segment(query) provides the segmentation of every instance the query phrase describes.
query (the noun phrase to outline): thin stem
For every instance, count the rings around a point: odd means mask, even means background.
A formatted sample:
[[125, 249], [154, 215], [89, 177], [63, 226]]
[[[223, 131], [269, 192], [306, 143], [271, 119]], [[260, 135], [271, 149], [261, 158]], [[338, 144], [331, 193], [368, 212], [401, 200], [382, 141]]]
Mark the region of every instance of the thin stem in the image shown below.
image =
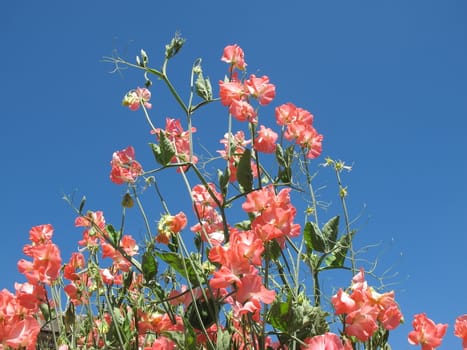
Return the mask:
[[314, 215], [315, 224], [319, 226], [317, 210], [317, 203], [315, 193], [313, 189], [312, 182], [313, 176], [311, 176], [309, 169], [309, 161], [306, 157], [306, 155], [302, 147], [302, 153], [305, 166], [305, 169], [306, 181], [308, 185], [309, 190], [312, 201], [313, 217]]
[[[335, 171], [339, 188], [339, 196], [340, 198], [344, 216], [346, 233], [348, 236], [351, 233], [349, 216], [345, 198], [345, 189], [341, 182], [340, 173], [339, 169], [335, 168]], [[353, 249], [353, 245], [352, 244], [353, 240], [351, 239], [349, 244], [352, 274], [355, 274], [357, 271], [355, 264], [355, 253]]]

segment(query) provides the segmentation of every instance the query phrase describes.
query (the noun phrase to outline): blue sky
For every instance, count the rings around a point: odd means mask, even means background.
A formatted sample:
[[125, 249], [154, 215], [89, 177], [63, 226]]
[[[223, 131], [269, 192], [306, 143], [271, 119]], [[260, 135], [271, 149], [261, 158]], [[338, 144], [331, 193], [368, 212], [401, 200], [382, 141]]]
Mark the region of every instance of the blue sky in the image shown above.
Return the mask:
[[[410, 349], [405, 339], [414, 313], [425, 312], [437, 322], [450, 323], [442, 349], [460, 348], [460, 341], [452, 335], [454, 317], [467, 312], [466, 290], [467, 206], [467, 137], [467, 5], [466, 1], [398, 1], [342, 1], [234, 2], [204, 1], [131, 3], [122, 1], [41, 2], [7, 1], [0, 14], [0, 36], [2, 47], [0, 58], [0, 100], [3, 125], [0, 129], [0, 145], [4, 155], [0, 209], [2, 225], [1, 288], [12, 288], [15, 280], [24, 281], [15, 268], [31, 226], [49, 222], [56, 228], [55, 239], [64, 251], [64, 259], [75, 248], [81, 232], [73, 227], [74, 213], [61, 198], [64, 192], [87, 196], [89, 209], [101, 209], [110, 217], [118, 218], [118, 205], [123, 189], [110, 183], [108, 176], [111, 153], [133, 143], [142, 162], [152, 160], [147, 144], [151, 140], [141, 114], [130, 113], [119, 104], [125, 92], [142, 83], [142, 76], [131, 71], [111, 75], [112, 66], [101, 61], [115, 50], [131, 61], [143, 47], [154, 62], [160, 62], [165, 44], [177, 30], [187, 39], [186, 45], [168, 69], [178, 86], [186, 84], [192, 62], [202, 56], [205, 74], [215, 82], [224, 75], [225, 67], [219, 60], [224, 46], [237, 42], [245, 51], [250, 73], [266, 74], [277, 87], [276, 104], [291, 101], [315, 114], [315, 126], [325, 137], [323, 154], [354, 164], [354, 170], [344, 178], [350, 190], [349, 202], [353, 219], [360, 215], [358, 245], [379, 244], [370, 254], [382, 254], [382, 272], [386, 266], [399, 274], [390, 280], [407, 322], [391, 336], [394, 349]], [[161, 118], [175, 114], [173, 106], [159, 98], [155, 87], [153, 114]], [[198, 128], [209, 127], [217, 117], [214, 111], [200, 116]], [[332, 186], [333, 182], [325, 178], [317, 185]]]

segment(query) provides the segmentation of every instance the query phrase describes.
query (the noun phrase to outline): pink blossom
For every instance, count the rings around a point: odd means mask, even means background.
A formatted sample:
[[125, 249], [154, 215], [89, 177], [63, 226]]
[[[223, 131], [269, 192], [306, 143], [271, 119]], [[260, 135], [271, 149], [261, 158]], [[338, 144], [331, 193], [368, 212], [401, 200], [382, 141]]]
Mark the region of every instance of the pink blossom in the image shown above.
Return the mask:
[[454, 335], [462, 339], [462, 346], [464, 350], [466, 350], [467, 348], [467, 313], [456, 318], [455, 324]]
[[240, 70], [244, 70], [245, 69], [247, 65], [245, 62], [244, 58], [244, 54], [243, 50], [237, 45], [236, 44], [232, 45], [229, 45], [224, 48], [223, 55], [221, 59], [224, 62], [231, 64], [231, 69], [236, 68]]
[[146, 88], [141, 88], [139, 87], [135, 89], [128, 92], [123, 98], [122, 103], [124, 106], [128, 106], [130, 110], [134, 111], [138, 109], [142, 104], [148, 109], [152, 108], [152, 104], [148, 102], [151, 97], [151, 92]]
[[143, 171], [142, 167], [139, 162], [135, 160], [135, 152], [133, 147], [130, 146], [123, 150], [114, 152], [112, 157], [110, 178], [113, 183], [118, 184], [122, 184], [126, 182], [130, 183], [134, 183], [138, 177], [138, 176], [142, 175]]
[[276, 148], [276, 143], [278, 136], [272, 129], [264, 127], [265, 126], [261, 125], [256, 138], [254, 142], [254, 147], [257, 151], [265, 153], [271, 153], [275, 152]]
[[414, 316], [413, 325], [414, 330], [409, 333], [408, 338], [408, 342], [413, 345], [421, 345], [423, 350], [433, 350], [440, 346], [443, 338], [446, 332], [448, 325], [446, 324], [435, 324], [431, 319], [427, 318], [426, 313], [422, 313]]

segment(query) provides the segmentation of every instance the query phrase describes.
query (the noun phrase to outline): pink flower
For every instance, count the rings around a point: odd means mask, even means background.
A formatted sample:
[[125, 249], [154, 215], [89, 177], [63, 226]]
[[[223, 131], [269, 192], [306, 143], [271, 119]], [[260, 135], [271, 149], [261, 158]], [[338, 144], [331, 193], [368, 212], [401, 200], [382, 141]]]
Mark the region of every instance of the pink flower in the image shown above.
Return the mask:
[[448, 325], [446, 324], [435, 324], [431, 319], [427, 318], [425, 313], [421, 313], [414, 316], [413, 325], [414, 330], [409, 333], [408, 338], [408, 342], [413, 345], [421, 345], [423, 350], [432, 350], [440, 346], [443, 338], [446, 332]]
[[134, 159], [135, 155], [134, 147], [130, 146], [123, 150], [114, 152], [112, 157], [111, 166], [111, 172], [110, 177], [111, 181], [117, 184], [122, 184], [126, 182], [130, 183], [134, 183], [138, 176], [142, 175], [143, 171], [142, 167], [139, 162]]
[[223, 55], [221, 59], [224, 62], [231, 64], [231, 69], [236, 68], [240, 70], [244, 70], [245, 69], [247, 65], [245, 62], [244, 58], [244, 54], [243, 50], [237, 45], [236, 44], [232, 45], [229, 45], [224, 48]]
[[219, 81], [219, 86], [220, 90], [219, 92], [222, 105], [227, 106], [231, 105], [232, 101], [236, 100], [237, 101], [243, 100], [246, 97], [247, 93], [242, 83], [236, 79], [236, 75], [229, 81]]
[[354, 311], [358, 306], [357, 306], [355, 301], [349, 296], [349, 294], [344, 291], [340, 288], [337, 293], [333, 297], [332, 295], [331, 301], [334, 307], [336, 316], [337, 315], [346, 314], [348, 314]]
[[269, 78], [266, 76], [260, 77], [256, 77], [253, 73], [249, 79], [245, 81], [245, 85], [248, 91], [251, 96], [258, 99], [258, 103], [263, 106], [269, 104], [275, 97], [275, 86], [269, 82]]
[[293, 141], [307, 151], [307, 158], [313, 159], [318, 157], [322, 151], [322, 147], [323, 135], [319, 134], [313, 126], [313, 115], [306, 110], [297, 107], [291, 103], [287, 103], [275, 108], [276, 121], [278, 125], [287, 126], [283, 136], [289, 141]]
[[278, 136], [271, 128], [265, 128], [262, 124], [258, 132], [258, 136], [255, 138], [254, 147], [257, 151], [265, 153], [271, 153], [275, 152], [276, 148], [276, 143]]
[[455, 325], [454, 335], [462, 339], [462, 346], [464, 350], [466, 350], [467, 348], [467, 313], [456, 318]]
[[257, 123], [257, 113], [253, 107], [248, 101], [244, 100], [232, 100], [231, 104], [229, 106], [229, 111], [237, 120], [242, 121], [248, 121], [252, 123]]
[[52, 243], [47, 243], [34, 246], [29, 249], [29, 252], [33, 258], [33, 262], [22, 259], [17, 264], [19, 272], [24, 274], [30, 283], [35, 284], [39, 282], [51, 285], [58, 277], [60, 270], [62, 261], [60, 255], [59, 247]]
[[152, 107], [151, 103], [147, 102], [151, 99], [151, 92], [146, 88], [141, 88], [139, 87], [134, 90], [129, 91], [124, 97], [122, 101], [122, 105], [127, 106], [133, 111], [138, 110], [142, 103], [147, 109], [153, 108]]
[[304, 342], [307, 344], [305, 346], [301, 346], [301, 350], [341, 350], [352, 349], [351, 344], [343, 345], [341, 340], [336, 334], [328, 332], [322, 335], [315, 336], [311, 338], [306, 338]]
[[170, 215], [163, 215], [161, 219], [158, 224], [158, 233], [159, 233], [156, 237], [156, 241], [160, 243], [169, 244], [171, 236], [178, 233], [185, 228], [187, 224], [187, 220], [186, 215], [182, 212], [180, 212], [174, 216]]

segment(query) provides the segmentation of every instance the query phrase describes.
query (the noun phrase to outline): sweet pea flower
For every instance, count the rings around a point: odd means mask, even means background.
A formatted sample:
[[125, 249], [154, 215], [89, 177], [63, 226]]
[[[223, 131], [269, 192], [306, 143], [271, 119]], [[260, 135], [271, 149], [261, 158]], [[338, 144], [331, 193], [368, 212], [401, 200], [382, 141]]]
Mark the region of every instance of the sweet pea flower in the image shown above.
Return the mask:
[[431, 319], [427, 318], [425, 313], [415, 314], [413, 322], [412, 323], [414, 330], [409, 333], [408, 338], [408, 342], [412, 345], [421, 345], [423, 350], [433, 350], [440, 346], [443, 338], [446, 332], [448, 325], [446, 324], [435, 324]]
[[264, 125], [261, 125], [254, 143], [254, 149], [260, 152], [267, 153], [271, 153], [275, 152], [276, 148], [276, 143], [278, 136], [272, 129], [264, 127]]
[[151, 97], [151, 92], [146, 88], [141, 88], [139, 87], [135, 89], [128, 92], [124, 97], [122, 101], [122, 106], [128, 106], [130, 110], [134, 111], [139, 109], [142, 103], [146, 109], [152, 108], [152, 104], [148, 102]]
[[130, 146], [123, 150], [114, 152], [112, 157], [110, 178], [113, 183], [118, 184], [122, 184], [126, 182], [130, 183], [134, 183], [138, 177], [144, 172], [140, 163], [134, 159], [135, 157], [134, 147]]
[[301, 350], [352, 350], [352, 346], [348, 341], [344, 346], [340, 339], [336, 334], [328, 332], [324, 334], [305, 339], [304, 341], [306, 345], [301, 345]]
[[269, 78], [267, 76], [257, 77], [253, 74], [252, 74], [249, 79], [245, 81], [245, 85], [248, 91], [251, 96], [258, 99], [258, 103], [263, 106], [269, 104], [275, 97], [275, 86], [269, 82]]
[[236, 44], [232, 45], [229, 45], [224, 48], [223, 55], [221, 59], [224, 62], [231, 64], [231, 68], [229, 69], [232, 71], [234, 67], [240, 70], [244, 70], [246, 68], [247, 64], [245, 63], [244, 56], [244, 51]]
[[456, 318], [455, 324], [454, 335], [462, 339], [462, 346], [464, 350], [467, 350], [467, 313]]
[[158, 224], [158, 234], [156, 237], [156, 241], [160, 243], [167, 244], [170, 242], [170, 239], [173, 235], [178, 233], [186, 227], [187, 223], [187, 216], [182, 212], [177, 213], [179, 214], [173, 215], [163, 215], [160, 220]]

